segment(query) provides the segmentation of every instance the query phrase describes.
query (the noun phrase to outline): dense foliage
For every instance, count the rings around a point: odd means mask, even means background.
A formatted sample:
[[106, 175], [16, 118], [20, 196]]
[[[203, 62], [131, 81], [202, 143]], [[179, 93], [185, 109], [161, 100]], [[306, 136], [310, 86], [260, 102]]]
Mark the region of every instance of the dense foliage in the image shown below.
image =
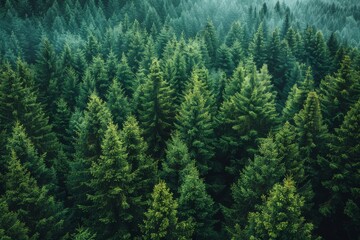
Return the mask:
[[357, 0], [278, 1], [274, 0], [167, 0], [135, 0], [131, 1], [79, 0], [7, 0], [0, 3], [0, 239], [255, 239], [355, 239], [360, 236], [360, 30], [360, 6]]

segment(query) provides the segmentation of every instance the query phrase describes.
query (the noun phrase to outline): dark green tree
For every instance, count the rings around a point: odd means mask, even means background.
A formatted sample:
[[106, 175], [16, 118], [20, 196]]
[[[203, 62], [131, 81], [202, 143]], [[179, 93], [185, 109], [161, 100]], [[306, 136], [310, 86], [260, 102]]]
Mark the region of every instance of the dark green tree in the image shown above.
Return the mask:
[[184, 174], [181, 186], [179, 190], [180, 195], [178, 200], [179, 204], [179, 215], [184, 219], [192, 218], [195, 224], [194, 238], [199, 239], [208, 239], [214, 237], [216, 234], [214, 230], [214, 223], [215, 225], [214, 215], [216, 212], [215, 208], [215, 204], [213, 200], [206, 191], [206, 187], [203, 179], [200, 178], [199, 173], [193, 161], [184, 170]]
[[258, 210], [249, 214], [248, 223], [244, 230], [238, 229], [238, 234], [233, 235], [233, 239], [277, 239], [281, 240], [290, 239], [305, 239], [307, 240], [314, 239], [312, 232], [314, 228], [313, 224], [307, 223], [302, 214], [304, 204], [304, 200], [297, 192], [294, 181], [290, 179], [285, 179], [283, 184], [275, 184], [268, 196]]
[[0, 198], [0, 213], [1, 211], [0, 220], [0, 239], [7, 240], [16, 239], [20, 239], [25, 240], [29, 239], [28, 232], [28, 230], [24, 223], [21, 222], [18, 218], [18, 214], [14, 212], [10, 211], [7, 202], [2, 198]]
[[229, 47], [228, 47], [224, 44], [219, 47], [217, 55], [218, 55], [217, 59], [218, 65], [217, 63], [217, 67], [225, 72], [228, 76], [231, 75], [232, 72], [234, 68], [234, 65], [232, 53]]
[[144, 224], [141, 226], [143, 239], [169, 239], [173, 240], [178, 239], [192, 239], [193, 229], [193, 224], [190, 220], [182, 221], [180, 222], [178, 218], [178, 204], [175, 198], [174, 200], [172, 194], [169, 190], [164, 182], [159, 182], [154, 188], [152, 195], [150, 204], [145, 216]]
[[117, 77], [124, 88], [125, 92], [128, 97], [131, 97], [133, 93], [135, 90], [135, 76], [131, 69], [129, 65], [125, 54], [122, 54], [121, 60], [118, 67]]
[[214, 143], [215, 137], [213, 129], [214, 129], [214, 120], [212, 115], [210, 102], [207, 98], [211, 94], [204, 92], [207, 90], [202, 87], [202, 84], [195, 72], [191, 82], [192, 88], [187, 93], [176, 118], [176, 128], [181, 138], [187, 146], [189, 151], [190, 157], [196, 161], [197, 168], [199, 169], [201, 176], [205, 175], [211, 165], [210, 161], [214, 155]]
[[106, 97], [108, 109], [109, 109], [113, 117], [114, 123], [118, 125], [118, 126], [122, 126], [125, 121], [131, 112], [131, 107], [128, 99], [125, 95], [124, 91], [119, 82], [116, 78], [115, 78], [112, 83], [109, 87]]
[[137, 113], [139, 118], [140, 127], [143, 129], [146, 142], [149, 144], [149, 148], [156, 157], [161, 155], [165, 145], [165, 141], [169, 138], [174, 117], [172, 97], [173, 91], [168, 84], [163, 78], [163, 74], [160, 68], [159, 60], [154, 59], [150, 71], [150, 73], [144, 84], [139, 86], [140, 90]]
[[39, 187], [35, 179], [30, 176], [30, 172], [23, 167], [16, 155], [14, 150], [7, 162], [8, 170], [5, 176], [6, 178], [4, 198], [8, 204], [9, 210], [18, 214], [18, 219], [28, 227], [29, 231], [28, 233], [31, 238], [48, 239], [55, 239], [59, 238], [63, 235], [64, 215], [65, 213], [61, 204], [55, 201], [54, 197], [49, 195], [46, 187]]
[[92, 229], [96, 230], [97, 236], [102, 238], [125, 239], [129, 239], [130, 235], [128, 226], [128, 222], [131, 221], [132, 217], [129, 211], [130, 205], [129, 195], [133, 190], [132, 182], [133, 178], [129, 164], [127, 160], [126, 148], [120, 138], [116, 125], [110, 123], [105, 133], [101, 146], [101, 154], [99, 160], [92, 162], [90, 169], [91, 177], [89, 184], [91, 192], [87, 197], [91, 204], [85, 210], [91, 212], [89, 222]]
[[258, 28], [257, 32], [255, 33], [251, 42], [249, 46], [249, 52], [253, 57], [257, 67], [259, 70], [262, 66], [262, 65], [266, 63], [267, 53], [266, 48], [266, 44], [265, 40], [263, 23], [261, 23]]
[[208, 54], [210, 58], [211, 65], [215, 63], [216, 63], [217, 58], [218, 40], [216, 30], [211, 20], [208, 20], [203, 30], [202, 34]]

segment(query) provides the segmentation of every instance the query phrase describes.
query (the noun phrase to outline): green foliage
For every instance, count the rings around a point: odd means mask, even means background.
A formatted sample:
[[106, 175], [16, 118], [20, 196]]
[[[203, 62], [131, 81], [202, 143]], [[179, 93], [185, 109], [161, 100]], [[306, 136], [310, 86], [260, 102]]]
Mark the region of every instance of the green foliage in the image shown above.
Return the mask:
[[0, 220], [0, 238], [4, 240], [19, 239], [20, 239], [26, 240], [30, 238], [27, 236], [28, 230], [24, 224], [18, 219], [18, 214], [9, 210], [8, 204], [1, 197], [0, 202], [0, 213], [1, 211]]
[[169, 190], [164, 182], [159, 182], [154, 188], [152, 195], [150, 204], [145, 216], [144, 224], [142, 226], [142, 239], [191, 239], [193, 232], [193, 223], [189, 220], [181, 222], [178, 219], [178, 214], [177, 210], [178, 206], [177, 200], [173, 199], [172, 194]]
[[121, 140], [116, 126], [110, 123], [105, 133], [101, 146], [101, 152], [100, 159], [92, 162], [90, 169], [91, 176], [89, 184], [90, 192], [87, 197], [90, 202], [89, 206], [85, 210], [91, 213], [89, 223], [97, 232], [97, 236], [103, 238], [107, 238], [111, 237], [116, 238], [126, 239], [130, 238], [127, 226], [132, 217], [128, 211], [131, 203], [128, 195], [133, 191], [132, 183], [133, 177], [127, 158], [126, 150], [124, 144]]
[[213, 238], [216, 234], [213, 228], [215, 221], [214, 222], [215, 206], [214, 202], [211, 198], [206, 191], [206, 187], [203, 179], [200, 179], [199, 172], [193, 163], [189, 163], [184, 171], [184, 174], [182, 184], [179, 190], [180, 195], [178, 200], [179, 204], [179, 214], [184, 219], [192, 218], [195, 224], [194, 238], [199, 239], [206, 239]]
[[304, 205], [304, 199], [297, 193], [294, 181], [290, 179], [285, 179], [283, 184], [275, 184], [268, 196], [258, 210], [249, 214], [248, 223], [245, 229], [241, 231], [238, 227], [239, 233], [233, 236], [233, 239], [273, 239], [314, 239], [312, 232], [314, 227], [312, 223], [307, 223], [302, 214], [302, 208]]
[[237, 182], [231, 188], [232, 192], [233, 204], [230, 210], [225, 211], [232, 226], [239, 223], [242, 227], [245, 222], [248, 213], [254, 211], [257, 205], [261, 203], [261, 197], [265, 194], [272, 188], [274, 184], [280, 181], [284, 178], [286, 170], [283, 160], [283, 156], [279, 155], [278, 147], [271, 136], [265, 139], [264, 139], [259, 147], [259, 154], [255, 155], [254, 159], [249, 162], [241, 172]]
[[228, 169], [232, 175], [236, 175], [238, 170], [247, 163], [247, 157], [252, 156], [256, 145], [256, 138], [265, 137], [269, 130], [277, 124], [277, 114], [275, 108], [275, 94], [272, 89], [268, 72], [265, 65], [258, 74], [255, 67], [242, 84], [241, 89], [223, 103], [220, 110], [221, 122], [221, 128], [223, 132], [220, 141], [223, 150], [229, 154], [232, 162]]
[[159, 60], [154, 59], [151, 66], [149, 76], [146, 80], [145, 83], [139, 86], [140, 90], [137, 113], [139, 118], [140, 125], [144, 132], [145, 139], [154, 155], [159, 157], [162, 153], [165, 142], [169, 137], [172, 123], [174, 118], [172, 96], [173, 92], [168, 83], [163, 78], [163, 74], [160, 68]]
[[209, 93], [204, 93], [205, 89], [201, 88], [201, 83], [196, 74], [192, 77], [192, 85], [193, 89], [189, 90], [185, 96], [184, 102], [182, 103], [178, 114], [176, 118], [176, 128], [179, 133], [180, 137], [188, 147], [190, 156], [191, 158], [195, 159], [200, 172], [202, 176], [207, 173], [208, 169], [210, 166], [209, 160], [214, 156], [214, 149], [213, 142], [215, 138], [213, 130], [214, 126], [213, 116], [210, 114], [211, 110], [208, 100], [205, 98], [209, 96]]
[[50, 196], [46, 187], [39, 187], [35, 179], [31, 177], [29, 171], [24, 168], [17, 157], [15, 152], [13, 151], [8, 159], [6, 178], [5, 191], [4, 198], [8, 204], [10, 210], [18, 214], [18, 219], [25, 224], [25, 225], [29, 230], [28, 234], [33, 238], [46, 239], [52, 239], [61, 237], [64, 223], [64, 211], [60, 203], [56, 202], [53, 196]]

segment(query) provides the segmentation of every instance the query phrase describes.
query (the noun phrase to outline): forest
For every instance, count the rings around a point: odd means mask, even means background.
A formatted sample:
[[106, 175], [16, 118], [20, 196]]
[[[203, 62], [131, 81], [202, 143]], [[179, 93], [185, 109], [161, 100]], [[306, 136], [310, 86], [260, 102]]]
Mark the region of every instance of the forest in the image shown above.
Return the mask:
[[61, 240], [174, 239], [291, 240], [360, 240], [360, 2], [355, 0], [34, 0], [0, 0], [0, 240]]

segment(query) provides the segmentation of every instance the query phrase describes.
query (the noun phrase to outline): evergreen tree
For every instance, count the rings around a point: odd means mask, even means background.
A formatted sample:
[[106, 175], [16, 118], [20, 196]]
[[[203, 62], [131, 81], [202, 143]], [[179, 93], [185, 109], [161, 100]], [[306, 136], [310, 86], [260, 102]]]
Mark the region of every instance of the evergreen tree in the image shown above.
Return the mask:
[[28, 234], [28, 230], [24, 223], [20, 222], [18, 218], [18, 214], [9, 210], [8, 204], [6, 202], [2, 197], [0, 200], [0, 213], [1, 211], [0, 220], [0, 239], [6, 240], [17, 239], [25, 240], [29, 239]]
[[176, 118], [176, 129], [178, 130], [180, 137], [186, 144], [189, 150], [190, 157], [196, 160], [197, 166], [202, 176], [207, 173], [210, 166], [209, 160], [214, 156], [214, 148], [213, 143], [215, 138], [213, 130], [214, 126], [214, 122], [211, 113], [211, 109], [209, 103], [206, 98], [208, 94], [203, 94], [204, 89], [201, 88], [201, 83], [196, 74], [191, 78], [193, 79], [192, 86], [194, 88], [187, 93]]
[[187, 165], [192, 161], [190, 157], [188, 149], [186, 145], [180, 138], [179, 134], [176, 131], [172, 136], [170, 140], [168, 141], [166, 150], [165, 155], [165, 159], [162, 163], [162, 170], [159, 175], [164, 179], [172, 192], [178, 197], [178, 191], [181, 185], [181, 174]]
[[176, 200], [177, 199], [173, 199], [172, 194], [169, 190], [164, 182], [159, 182], [154, 188], [152, 195], [150, 204], [145, 216], [144, 224], [142, 226], [142, 234], [143, 239], [191, 239], [193, 232], [193, 226], [192, 222], [188, 220], [180, 222], [178, 219], [178, 210], [177, 212], [178, 204]]
[[106, 97], [108, 109], [109, 109], [113, 117], [114, 123], [121, 127], [123, 123], [124, 123], [128, 116], [131, 112], [131, 107], [128, 99], [125, 95], [124, 91], [119, 82], [116, 78], [115, 78], [112, 83], [109, 87]]
[[152, 64], [149, 76], [146, 80], [146, 82], [140, 86], [140, 92], [137, 112], [139, 118], [140, 126], [144, 131], [145, 139], [149, 146], [155, 156], [160, 156], [166, 140], [169, 139], [171, 127], [173, 120], [173, 104], [171, 99], [173, 92], [166, 81], [163, 78], [163, 74], [160, 68], [159, 61], [155, 59]]
[[314, 239], [312, 232], [314, 227], [312, 223], [307, 223], [305, 219], [302, 215], [302, 209], [304, 205], [304, 200], [297, 192], [294, 181], [290, 179], [285, 179], [283, 184], [275, 184], [268, 196], [258, 210], [249, 214], [248, 224], [244, 230], [238, 229], [238, 233], [232, 239], [280, 239]]
[[52, 131], [52, 127], [47, 118], [43, 110], [42, 106], [37, 99], [36, 92], [29, 86], [25, 86], [26, 79], [19, 77], [7, 64], [2, 70], [0, 76], [1, 79], [0, 84], [0, 102], [2, 103], [0, 107], [0, 129], [9, 133], [17, 121], [22, 123], [27, 133], [40, 155], [46, 154], [46, 165], [49, 166], [53, 165], [59, 149], [58, 142], [56, 136]]
[[[5, 158], [10, 158], [12, 153], [15, 153], [18, 159], [26, 170], [30, 172], [31, 176], [35, 179], [40, 186], [48, 185], [48, 187], [56, 183], [55, 180], [55, 173], [53, 168], [49, 168], [45, 165], [44, 156], [40, 156], [35, 148], [35, 147], [27, 135], [23, 126], [18, 122], [17, 122], [13, 128], [11, 136], [8, 138], [6, 148], [8, 153]], [[7, 165], [3, 164], [5, 166]]]
[[320, 98], [322, 109], [323, 107], [324, 116], [329, 124], [331, 130], [340, 126], [343, 120], [345, 115], [352, 105], [359, 99], [360, 95], [360, 82], [359, 71], [354, 70], [351, 65], [351, 60], [349, 56], [345, 56], [341, 63], [341, 66], [337, 73], [333, 76], [328, 76], [321, 82], [320, 87]]
[[211, 20], [208, 20], [208, 21], [204, 28], [203, 33], [203, 37], [207, 50], [209, 56], [211, 61], [209, 61], [213, 64], [215, 63], [217, 59], [218, 39], [217, 35], [216, 30]]
[[5, 190], [4, 198], [8, 204], [9, 210], [17, 213], [20, 221], [24, 223], [29, 230], [29, 235], [32, 238], [47, 239], [56, 239], [61, 237], [63, 233], [64, 217], [64, 211], [61, 205], [55, 201], [53, 197], [49, 195], [46, 187], [39, 187], [35, 179], [31, 177], [29, 171], [24, 168], [13, 151], [11, 155], [8, 159], [6, 178]]
[[360, 197], [357, 190], [357, 181], [358, 183], [360, 178], [359, 169], [359, 164], [360, 148], [359, 144], [360, 132], [359, 124], [360, 114], [360, 99], [356, 104], [352, 106], [346, 115], [343, 122], [340, 127], [336, 129], [335, 135], [336, 133], [335, 141], [331, 146], [330, 156], [331, 160], [332, 175], [330, 179], [325, 182], [326, 187], [332, 192], [331, 197], [322, 208], [322, 213], [334, 219], [334, 225], [340, 226], [337, 230], [345, 229], [348, 237], [359, 235], [359, 216], [358, 214], [360, 210], [359, 201]]
[[220, 139], [221, 146], [224, 152], [227, 152], [232, 164], [227, 169], [233, 176], [237, 174], [237, 170], [244, 166], [248, 158], [252, 156], [255, 150], [256, 144], [256, 140], [261, 137], [265, 137], [269, 130], [277, 124], [277, 115], [275, 107], [275, 94], [272, 90], [270, 79], [266, 67], [263, 67], [260, 73], [257, 73], [254, 66], [252, 73], [247, 76], [244, 81], [240, 90], [224, 102], [220, 109], [220, 114], [222, 123], [220, 127], [223, 133]]
[[257, 205], [261, 203], [261, 197], [265, 194], [272, 188], [274, 184], [282, 180], [285, 175], [286, 170], [284, 165], [283, 158], [279, 154], [277, 146], [274, 141], [273, 137], [269, 137], [264, 139], [259, 147], [259, 154], [255, 155], [254, 159], [241, 171], [238, 181], [231, 188], [232, 192], [233, 204], [231, 208], [225, 211], [229, 220], [232, 224], [233, 227], [236, 223], [242, 225], [244, 224], [248, 213], [254, 211]]
[[133, 30], [129, 32], [129, 39], [127, 55], [128, 62], [130, 67], [133, 72], [136, 72], [139, 67], [144, 55], [145, 47], [144, 37], [140, 31], [135, 31]]
[[238, 21], [234, 22], [233, 22], [229, 31], [226, 36], [225, 41], [226, 45], [229, 47], [233, 46], [235, 42], [239, 42], [241, 44], [243, 41], [243, 30], [240, 22]]
[[118, 67], [118, 71], [117, 76], [119, 80], [124, 88], [125, 92], [128, 97], [131, 97], [135, 89], [135, 76], [131, 69], [129, 65], [125, 54], [122, 54], [122, 57]]
[[127, 158], [126, 150], [123, 143], [120, 139], [116, 126], [110, 123], [105, 133], [101, 146], [101, 155], [99, 160], [93, 162], [90, 168], [91, 178], [89, 184], [91, 192], [87, 197], [91, 204], [85, 209], [91, 213], [89, 221], [92, 228], [96, 230], [98, 236], [102, 238], [125, 239], [130, 239], [129, 229], [127, 225], [133, 216], [129, 213], [130, 203], [129, 194], [133, 191], [131, 170]]
[[89, 66], [89, 72], [92, 77], [93, 77], [95, 84], [96, 89], [99, 95], [102, 99], [105, 95], [112, 79], [109, 79], [108, 75], [108, 71], [107, 71], [105, 62], [102, 58], [101, 56], [94, 56], [92, 62]]
[[226, 83], [224, 91], [224, 99], [226, 100], [233, 96], [236, 93], [241, 90], [243, 84], [245, 80], [245, 70], [243, 66], [243, 64], [239, 64], [235, 70], [234, 71], [232, 76]]
[[264, 28], [263, 23], [261, 23], [258, 28], [257, 32], [255, 33], [251, 42], [249, 46], [249, 53], [252, 54], [253, 57], [255, 62], [258, 69], [260, 69], [265, 62], [266, 64], [266, 59], [267, 55], [266, 52], [266, 48], [264, 32]]
[[218, 57], [217, 61], [218, 61], [217, 67], [220, 69], [221, 69], [229, 76], [232, 72], [234, 67], [233, 58], [230, 48], [228, 48], [224, 43], [223, 46], [222, 44], [218, 50], [218, 54], [217, 52]]
[[215, 208], [214, 202], [211, 198], [206, 191], [206, 187], [204, 181], [200, 178], [199, 173], [197, 169], [193, 163], [190, 163], [184, 170], [185, 175], [183, 178], [182, 184], [179, 190], [180, 195], [178, 200], [179, 204], [179, 210], [180, 216], [185, 219], [192, 218], [195, 224], [194, 238], [199, 239], [206, 239], [213, 238], [216, 234], [213, 227], [215, 222], [214, 220]]

